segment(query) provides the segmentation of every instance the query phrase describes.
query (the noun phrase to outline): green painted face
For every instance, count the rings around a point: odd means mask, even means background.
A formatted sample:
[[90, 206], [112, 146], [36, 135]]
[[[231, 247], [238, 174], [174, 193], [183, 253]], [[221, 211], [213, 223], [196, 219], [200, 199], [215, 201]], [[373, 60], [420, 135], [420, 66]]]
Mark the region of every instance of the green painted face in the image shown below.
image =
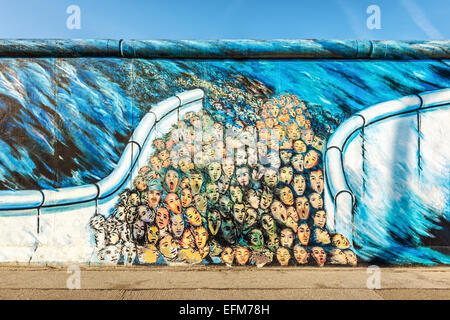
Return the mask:
[[255, 249], [259, 249], [263, 247], [264, 245], [264, 240], [263, 235], [261, 231], [257, 229], [253, 230], [252, 229], [250, 236], [250, 242], [254, 250]]

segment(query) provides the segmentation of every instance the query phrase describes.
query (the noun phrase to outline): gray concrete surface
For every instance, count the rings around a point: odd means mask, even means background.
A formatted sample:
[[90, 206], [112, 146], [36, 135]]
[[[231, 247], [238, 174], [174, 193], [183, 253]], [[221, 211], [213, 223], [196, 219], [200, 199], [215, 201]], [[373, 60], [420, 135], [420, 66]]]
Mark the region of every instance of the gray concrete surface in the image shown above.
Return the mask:
[[381, 289], [372, 290], [367, 288], [367, 279], [371, 276], [364, 267], [353, 268], [331, 267], [318, 268], [312, 267], [290, 267], [286, 268], [272, 267], [259, 268], [249, 267], [234, 267], [230, 268], [213, 266], [175, 267], [108, 267], [80, 266], [80, 289], [67, 290], [67, 281], [71, 274], [67, 273], [67, 266], [4, 266], [0, 267], [0, 299], [168, 299], [234, 299], [238, 300], [255, 299], [333, 299], [450, 299], [450, 266], [429, 267], [381, 268]]

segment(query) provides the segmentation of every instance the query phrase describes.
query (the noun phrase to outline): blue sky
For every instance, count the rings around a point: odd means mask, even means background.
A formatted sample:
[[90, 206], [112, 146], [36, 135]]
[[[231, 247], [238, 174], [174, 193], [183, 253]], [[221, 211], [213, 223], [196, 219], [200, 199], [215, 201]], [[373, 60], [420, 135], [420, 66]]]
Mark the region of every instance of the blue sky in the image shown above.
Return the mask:
[[[384, 39], [418, 40], [427, 39], [450, 39], [450, 0], [261, 0], [119, 0], [0, 0], [0, 38], [93, 38], [164, 39], [235, 39], [239, 38], [262, 39], [286, 38]], [[67, 7], [73, 4], [81, 8], [81, 30], [71, 30], [66, 27]], [[381, 29], [369, 30], [366, 25], [367, 16], [366, 10], [369, 5], [379, 5], [381, 12]]]

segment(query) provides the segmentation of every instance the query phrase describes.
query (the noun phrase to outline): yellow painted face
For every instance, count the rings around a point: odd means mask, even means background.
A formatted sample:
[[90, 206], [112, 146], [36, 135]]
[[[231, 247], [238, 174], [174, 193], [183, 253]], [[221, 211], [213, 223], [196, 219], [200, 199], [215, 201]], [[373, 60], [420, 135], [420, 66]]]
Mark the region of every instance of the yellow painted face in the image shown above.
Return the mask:
[[312, 207], [316, 209], [322, 209], [323, 207], [323, 202], [322, 198], [319, 193], [313, 192], [309, 197], [309, 202], [310, 202]]
[[290, 258], [291, 258], [289, 251], [289, 250], [283, 247], [279, 247], [276, 252], [276, 255], [277, 259], [281, 266], [288, 266]]
[[170, 259], [174, 259], [177, 256], [178, 252], [178, 245], [172, 237], [171, 235], [167, 235], [160, 241], [159, 248], [160, 251], [163, 256]]
[[294, 201], [293, 194], [290, 188], [286, 186], [287, 187], [282, 188], [280, 194], [280, 198], [284, 204], [289, 206], [293, 205]]
[[188, 207], [186, 211], [186, 217], [189, 223], [194, 226], [200, 226], [202, 222], [201, 216], [197, 209], [194, 207]]
[[222, 252], [221, 256], [221, 260], [222, 262], [227, 264], [228, 265], [232, 265], [234, 260], [235, 256], [233, 249], [229, 247], [226, 247]]
[[157, 241], [159, 237], [159, 231], [158, 227], [153, 225], [154, 226], [150, 226], [147, 230], [147, 234], [148, 242], [151, 244], [156, 244]]
[[287, 134], [290, 139], [296, 140], [300, 139], [301, 133], [300, 129], [298, 125], [294, 123], [292, 123], [288, 125], [287, 130]]
[[350, 243], [348, 239], [341, 234], [337, 234], [333, 236], [332, 241], [334, 246], [340, 249], [346, 249], [350, 248]]
[[305, 143], [301, 140], [296, 140], [293, 145], [294, 149], [297, 153], [305, 153], [307, 148]]
[[292, 180], [293, 176], [293, 171], [291, 167], [285, 166], [280, 169], [279, 178], [280, 176], [280, 181], [285, 183], [290, 184]]
[[326, 253], [323, 248], [319, 247], [314, 247], [310, 250], [312, 251], [312, 256], [319, 266], [323, 266], [325, 264], [326, 260]]

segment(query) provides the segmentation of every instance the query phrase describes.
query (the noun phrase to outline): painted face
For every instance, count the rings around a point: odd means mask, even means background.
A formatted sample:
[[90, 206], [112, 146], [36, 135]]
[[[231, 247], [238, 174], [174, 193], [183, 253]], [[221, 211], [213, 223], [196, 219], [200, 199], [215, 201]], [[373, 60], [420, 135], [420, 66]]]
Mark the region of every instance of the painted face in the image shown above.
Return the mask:
[[274, 129], [276, 137], [277, 137], [279, 141], [283, 141], [285, 138], [286, 134], [285, 129], [283, 125], [276, 125]]
[[255, 229], [251, 231], [249, 238], [251, 244], [253, 248], [258, 249], [262, 248], [264, 245], [264, 239], [263, 235], [261, 231], [257, 229]]
[[100, 253], [101, 259], [110, 264], [117, 264], [120, 258], [121, 252], [121, 250], [117, 247], [113, 245], [110, 245], [101, 250]]
[[298, 125], [294, 123], [292, 123], [288, 125], [287, 130], [287, 134], [289, 138], [293, 140], [297, 140], [300, 138], [301, 134], [301, 133], [300, 129]]
[[266, 214], [264, 214], [261, 219], [261, 222], [264, 230], [270, 235], [275, 235], [276, 229], [276, 227], [274, 219], [270, 215]]
[[[126, 213], [125, 206], [118, 206], [115, 210], [115, 217], [117, 220], [122, 222], [126, 221]], [[100, 215], [95, 216], [97, 217], [100, 217]], [[94, 228], [95, 230], [95, 226], [93, 226]], [[104, 217], [102, 216], [101, 216], [102, 218]], [[99, 220], [98, 223], [100, 222]], [[98, 219], [100, 218], [96, 218]]]
[[222, 252], [221, 257], [221, 261], [226, 264], [231, 266], [233, 264], [234, 258], [234, 252], [232, 248], [228, 247], [226, 247]]
[[160, 241], [159, 248], [160, 251], [163, 256], [169, 259], [173, 259], [177, 256], [179, 247], [175, 240], [173, 239], [171, 235], [167, 235]]
[[169, 212], [166, 208], [162, 207], [159, 207], [156, 213], [156, 223], [159, 229], [164, 229], [168, 226], [169, 222], [169, 218], [170, 216]]
[[140, 203], [140, 198], [138, 194], [133, 192], [129, 196], [127, 202], [129, 206], [138, 206]]
[[190, 189], [188, 188], [186, 188], [182, 190], [181, 195], [181, 205], [185, 208], [187, 208], [191, 203], [193, 199], [192, 193]]
[[238, 168], [236, 172], [237, 180], [239, 184], [239, 185], [244, 187], [249, 185], [250, 181], [250, 172], [248, 167], [240, 167], [242, 168]]
[[314, 137], [314, 131], [310, 129], [307, 129], [302, 132], [301, 140], [302, 139], [307, 145], [311, 145], [313, 141]]
[[280, 198], [283, 203], [284, 204], [290, 206], [294, 204], [294, 199], [292, 190], [288, 187], [287, 186], [283, 188], [282, 188], [280, 192]]
[[294, 248], [294, 257], [298, 263], [299, 264], [306, 264], [308, 261], [309, 254], [306, 250], [306, 249], [299, 245], [295, 245]]
[[147, 228], [147, 237], [149, 244], [156, 244], [157, 241], [159, 237], [159, 231], [158, 227], [153, 225]]
[[211, 256], [216, 257], [220, 255], [223, 251], [222, 247], [220, 245], [217, 241], [213, 239], [213, 240], [210, 241], [210, 246], [209, 244], [210, 252]]
[[255, 224], [257, 220], [258, 214], [256, 210], [252, 208], [248, 208], [246, 212], [245, 222], [244, 225], [245, 229], [249, 229], [251, 227]]
[[217, 203], [218, 200], [220, 195], [219, 192], [218, 186], [217, 185], [212, 183], [208, 183], [206, 187], [206, 193], [208, 200], [212, 203]]
[[312, 256], [319, 266], [323, 266], [325, 264], [326, 260], [326, 253], [324, 249], [320, 247], [314, 247], [310, 250], [312, 251]]
[[228, 191], [230, 184], [231, 178], [230, 178], [227, 176], [223, 175], [219, 180], [217, 183], [219, 189], [219, 193], [222, 194], [226, 193], [226, 191]]
[[247, 192], [247, 201], [253, 209], [258, 209], [260, 202], [260, 198], [259, 200], [258, 193], [253, 189], [249, 189]]
[[217, 210], [213, 210], [208, 212], [208, 228], [212, 235], [216, 235], [220, 229], [221, 222], [221, 218], [220, 214]]
[[151, 208], [156, 208], [158, 205], [160, 201], [161, 197], [161, 191], [156, 189], [152, 190], [149, 190], [147, 195], [148, 205]]
[[226, 176], [231, 177], [234, 173], [235, 168], [234, 161], [232, 158], [226, 158], [223, 163], [222, 166], [223, 171]]
[[293, 244], [294, 240], [294, 235], [293, 231], [289, 228], [286, 228], [281, 231], [281, 233], [280, 242], [281, 246], [289, 248], [291, 248]]
[[324, 146], [324, 140], [321, 138], [317, 136], [315, 136], [312, 143], [312, 146], [316, 149], [320, 151], [322, 151], [322, 150]]
[[304, 168], [304, 159], [302, 154], [297, 154], [291, 158], [291, 164], [294, 169], [298, 172], [303, 172]]
[[337, 248], [330, 251], [331, 256], [330, 263], [333, 264], [345, 265], [348, 264], [348, 261], [346, 256], [344, 252], [340, 249], [337, 249]]
[[316, 243], [323, 245], [326, 245], [331, 243], [330, 236], [328, 232], [320, 228], [316, 228], [314, 231], [315, 235], [315, 239]]
[[146, 223], [153, 223], [155, 216], [154, 211], [149, 209], [147, 206], [143, 205], [142, 205], [137, 208], [137, 212], [140, 220]]
[[280, 150], [280, 157], [283, 164], [286, 165], [290, 163], [290, 160], [292, 156], [292, 153], [290, 151], [284, 150]]
[[272, 215], [274, 218], [283, 223], [285, 223], [287, 219], [287, 212], [285, 207], [280, 201], [276, 200], [271, 204], [271, 206], [270, 207]]
[[313, 217], [314, 225], [320, 227], [320, 228], [324, 228], [326, 223], [326, 213], [324, 210], [320, 210], [316, 212]]
[[174, 170], [168, 170], [165, 177], [165, 182], [170, 192], [174, 192], [176, 189], [178, 185], [179, 180], [178, 173]]
[[142, 191], [143, 191], [147, 188], [147, 184], [144, 177], [140, 176], [139, 176], [135, 179], [134, 184], [137, 190]]
[[195, 207], [190, 207], [186, 209], [186, 217], [189, 223], [194, 226], [200, 226], [202, 223], [201, 215]]
[[191, 190], [192, 190], [194, 194], [198, 194], [203, 184], [203, 178], [201, 174], [199, 173], [193, 173], [192, 175], [191, 173], [190, 182]]
[[191, 232], [190, 229], [185, 229], [185, 230], [180, 241], [180, 243], [181, 247], [185, 249], [189, 248], [193, 248], [195, 246], [195, 242], [194, 237]]
[[180, 185], [181, 188], [184, 189], [189, 188], [190, 186], [190, 181], [188, 177], [184, 177], [181, 182]]
[[280, 169], [279, 177], [280, 181], [285, 183], [290, 184], [292, 180], [293, 176], [293, 171], [292, 167], [289, 166], [285, 166]]
[[247, 164], [247, 155], [246, 151], [242, 148], [238, 148], [236, 152], [236, 164], [237, 166], [241, 166]]
[[153, 142], [153, 146], [159, 151], [163, 150], [165, 148], [165, 144], [163, 140], [161, 139], [155, 139]]
[[234, 203], [242, 203], [243, 199], [243, 195], [242, 190], [238, 187], [240, 186], [230, 186], [230, 194], [231, 198]]
[[299, 219], [298, 213], [297, 212], [295, 208], [296, 207], [290, 206], [287, 208], [287, 212], [289, 219], [290, 217], [293, 221], [297, 222]]
[[171, 219], [171, 229], [173, 234], [175, 238], [179, 239], [182, 235], [184, 231], [185, 227], [183, 219], [181, 215], [177, 214], [178, 215], [173, 215]]
[[298, 228], [297, 232], [297, 236], [301, 244], [301, 245], [305, 246], [309, 244], [308, 243], [310, 238], [310, 230], [309, 226], [305, 223], [306, 224], [301, 224]]
[[293, 181], [293, 188], [297, 196], [300, 196], [304, 194], [306, 187], [306, 180], [303, 175], [299, 174], [297, 175], [295, 175]]
[[233, 214], [235, 219], [239, 224], [243, 224], [246, 216], [246, 212], [244, 204], [240, 203], [235, 203], [233, 207]]
[[309, 169], [317, 165], [319, 160], [319, 155], [316, 151], [312, 150], [306, 154], [306, 155], [304, 159], [304, 167], [305, 169]]
[[199, 210], [202, 212], [205, 212], [207, 208], [207, 198], [205, 194], [201, 193], [202, 194], [199, 194], [194, 197], [194, 201], [197, 208]]
[[229, 213], [232, 208], [233, 204], [231, 200], [227, 197], [226, 196], [222, 196], [219, 201], [219, 205], [222, 212], [225, 213]]
[[250, 255], [250, 254], [249, 250], [245, 247], [240, 247], [236, 248], [236, 260], [239, 265], [244, 265], [248, 262]]
[[311, 171], [310, 176], [310, 184], [312, 189], [316, 192], [320, 194], [323, 192], [324, 186], [324, 180], [322, 170], [317, 170], [315, 171]]
[[306, 118], [305, 117], [303, 114], [297, 114], [296, 119], [295, 117], [296, 123], [297, 123], [299, 127], [305, 127]]
[[194, 229], [194, 238], [197, 248], [202, 249], [205, 247], [207, 241], [208, 235], [208, 233], [206, 229], [202, 226], [201, 226]]
[[271, 188], [275, 187], [278, 182], [278, 176], [277, 172], [273, 169], [269, 168], [270, 169], [265, 170], [264, 177], [264, 181], [266, 185], [270, 188]]
[[289, 262], [289, 261], [291, 258], [290, 253], [288, 249], [284, 247], [279, 247], [278, 249], [277, 247], [276, 254], [277, 260], [280, 264], [282, 266], [288, 266]]
[[[105, 220], [105, 219], [102, 215], [98, 214], [97, 214], [93, 216], [90, 221], [90, 225], [93, 229], [98, 230], [104, 230]], [[125, 217], [124, 213], [125, 211], [123, 206], [119, 206], [116, 211], [116, 216], [118, 215], [119, 209], [119, 208], [123, 208], [119, 211], [123, 212], [121, 216]]]
[[350, 243], [346, 237], [345, 237], [341, 234], [337, 234], [333, 236], [332, 241], [334, 246], [340, 249], [346, 249], [350, 248]]
[[221, 176], [222, 172], [220, 163], [218, 162], [213, 162], [208, 165], [208, 173], [211, 180], [211, 181], [215, 182], [218, 181]]
[[310, 212], [310, 206], [309, 202], [307, 198], [302, 196], [303, 197], [297, 197], [295, 201], [296, 209], [299, 215], [299, 218], [303, 220], [307, 220], [309, 216]]
[[357, 258], [355, 254], [352, 250], [344, 250], [344, 252], [345, 254], [349, 265], [353, 266], [353, 267], [357, 265]]
[[278, 117], [279, 111], [279, 110], [278, 106], [274, 105], [272, 105], [269, 107], [269, 111], [273, 118], [274, 117]]
[[180, 214], [181, 212], [181, 203], [179, 198], [177, 194], [175, 193], [170, 193], [166, 195], [165, 201], [166, 205], [172, 212], [176, 214]]
[[307, 148], [305, 143], [301, 140], [296, 140], [293, 145], [294, 150], [298, 153], [305, 153]]
[[264, 210], [268, 209], [271, 204], [273, 199], [273, 194], [270, 192], [266, 192], [268, 191], [264, 190], [261, 197], [260, 208]]
[[309, 197], [309, 202], [310, 202], [312, 207], [316, 209], [322, 209], [323, 207], [323, 201], [319, 193], [313, 192]]
[[179, 166], [183, 173], [189, 173], [193, 168], [194, 167], [192, 162], [190, 158], [188, 157], [183, 157], [179, 162]]
[[157, 172], [161, 170], [162, 166], [162, 161], [156, 156], [154, 156], [150, 158], [150, 165], [153, 170], [157, 171]]
[[235, 227], [232, 220], [230, 219], [231, 220], [226, 220], [222, 221], [221, 228], [223, 236], [223, 237], [228, 243], [233, 244], [237, 241], [238, 235], [237, 229]]

